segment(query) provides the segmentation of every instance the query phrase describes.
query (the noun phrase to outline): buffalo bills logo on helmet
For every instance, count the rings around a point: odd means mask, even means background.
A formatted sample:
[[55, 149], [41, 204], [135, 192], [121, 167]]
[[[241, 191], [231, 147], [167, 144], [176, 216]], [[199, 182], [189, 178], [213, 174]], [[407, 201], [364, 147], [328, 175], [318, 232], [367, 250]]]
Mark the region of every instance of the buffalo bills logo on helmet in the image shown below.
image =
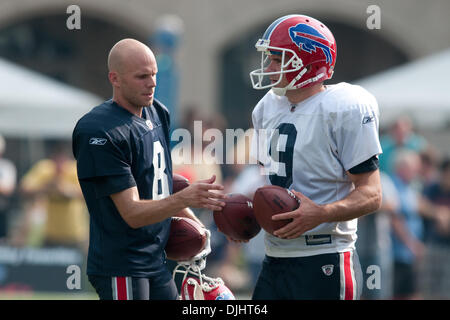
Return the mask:
[[331, 50], [330, 46], [324, 44], [317, 39], [321, 39], [328, 42], [329, 42], [324, 35], [323, 35], [314, 28], [306, 24], [301, 23], [289, 28], [289, 35], [293, 42], [298, 46], [300, 50], [303, 50], [309, 53], [316, 52], [317, 47], [322, 50], [326, 58], [326, 63], [331, 64], [332, 62], [332, 57]]
[[217, 300], [235, 300], [234, 296], [230, 292], [224, 291], [226, 292], [222, 292], [214, 299]]

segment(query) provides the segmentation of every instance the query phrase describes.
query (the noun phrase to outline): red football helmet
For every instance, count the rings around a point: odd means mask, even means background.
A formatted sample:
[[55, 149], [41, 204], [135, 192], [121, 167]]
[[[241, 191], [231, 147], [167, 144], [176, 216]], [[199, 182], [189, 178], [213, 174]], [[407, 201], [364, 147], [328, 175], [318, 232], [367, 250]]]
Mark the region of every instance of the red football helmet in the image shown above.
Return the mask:
[[[261, 68], [255, 70], [250, 73], [253, 88], [258, 89], [272, 88], [275, 93], [279, 95], [283, 95], [289, 90], [307, 87], [331, 78], [335, 64], [337, 51], [334, 37], [330, 30], [321, 22], [313, 18], [303, 15], [288, 15], [275, 20], [266, 30], [262, 38], [258, 40], [255, 46], [257, 50], [262, 53], [261, 64]], [[281, 66], [280, 71], [266, 72], [270, 60], [268, 55], [279, 54], [281, 57]], [[283, 88], [275, 87], [281, 82], [284, 73], [289, 84]], [[269, 76], [279, 75], [278, 81], [270, 81]]]
[[[183, 273], [183, 278], [180, 297], [181, 300], [235, 300], [235, 297], [228, 287], [227, 288], [221, 278], [211, 278], [201, 273], [201, 270], [195, 265], [178, 264], [173, 273], [173, 277], [175, 278], [176, 273]], [[195, 276], [195, 277], [188, 276], [189, 273]]]

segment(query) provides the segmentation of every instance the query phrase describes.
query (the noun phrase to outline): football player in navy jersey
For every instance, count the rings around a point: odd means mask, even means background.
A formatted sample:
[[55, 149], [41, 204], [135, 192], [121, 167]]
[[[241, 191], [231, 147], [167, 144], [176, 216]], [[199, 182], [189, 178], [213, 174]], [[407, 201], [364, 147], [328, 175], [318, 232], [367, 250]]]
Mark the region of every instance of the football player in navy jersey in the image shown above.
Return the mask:
[[355, 247], [358, 217], [377, 210], [381, 203], [381, 189], [378, 165], [378, 155], [382, 152], [378, 135], [378, 106], [374, 97], [363, 88], [346, 83], [323, 85], [324, 81], [332, 77], [336, 60], [336, 44], [333, 34], [323, 23], [311, 17], [293, 14], [275, 20], [256, 43], [256, 49], [262, 54], [261, 68], [250, 73], [254, 89], [270, 89], [253, 110], [252, 117], [254, 128], [252, 156], [263, 164], [268, 184], [277, 185], [291, 190], [301, 201], [299, 208], [291, 212], [274, 215], [273, 220], [292, 220], [273, 234], [265, 233], [265, 248], [266, 256], [253, 295], [253, 299], [359, 299], [362, 287], [362, 273]]
[[[77, 162], [78, 177], [90, 215], [90, 235], [87, 270], [88, 278], [101, 299], [176, 299], [178, 295], [176, 286], [166, 265], [165, 246], [168, 239], [171, 217], [175, 215], [186, 216], [202, 224], [188, 207], [220, 210], [224, 205], [221, 185], [214, 184], [215, 177], [194, 183], [176, 194], [172, 194], [172, 165], [169, 144], [170, 117], [167, 109], [153, 97], [156, 84], [157, 65], [154, 54], [145, 44], [133, 39], [123, 39], [114, 45], [108, 56], [109, 79], [113, 88], [113, 98], [94, 108], [79, 120], [73, 132], [73, 152]], [[211, 249], [207, 246], [199, 256], [204, 257]]]

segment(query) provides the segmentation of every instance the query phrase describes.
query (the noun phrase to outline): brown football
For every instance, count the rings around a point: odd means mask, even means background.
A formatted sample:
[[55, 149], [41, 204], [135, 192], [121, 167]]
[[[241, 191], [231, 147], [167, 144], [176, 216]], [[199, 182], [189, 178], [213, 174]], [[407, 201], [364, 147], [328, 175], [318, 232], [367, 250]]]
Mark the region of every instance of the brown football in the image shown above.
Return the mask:
[[174, 193], [178, 192], [187, 187], [190, 185], [189, 180], [183, 176], [179, 174], [174, 173], [173, 176], [173, 193]]
[[300, 201], [292, 192], [287, 189], [273, 185], [269, 185], [258, 188], [254, 195], [253, 204], [255, 216], [260, 226], [266, 231], [272, 234], [276, 230], [288, 224], [293, 219], [279, 220], [272, 220], [272, 216], [276, 214], [293, 211], [299, 207]]
[[241, 194], [235, 193], [233, 194], [227, 194], [225, 199], [223, 199], [226, 205], [222, 209], [221, 211], [214, 211], [213, 216], [214, 216], [214, 220], [219, 230], [226, 235], [236, 240], [249, 240], [258, 234], [261, 228], [256, 220], [253, 210], [252, 200]]
[[206, 240], [206, 233], [204, 228], [195, 221], [191, 219], [183, 217], [172, 217], [170, 229], [169, 238], [165, 248], [166, 254], [168, 259], [178, 261], [188, 261], [203, 250]]

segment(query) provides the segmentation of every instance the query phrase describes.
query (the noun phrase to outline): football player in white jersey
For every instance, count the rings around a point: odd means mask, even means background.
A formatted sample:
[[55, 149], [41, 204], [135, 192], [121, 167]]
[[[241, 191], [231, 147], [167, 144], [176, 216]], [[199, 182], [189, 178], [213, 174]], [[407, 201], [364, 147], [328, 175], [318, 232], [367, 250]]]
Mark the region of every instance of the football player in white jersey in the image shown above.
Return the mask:
[[292, 219], [287, 225], [275, 231], [275, 235], [265, 234], [266, 257], [253, 294], [253, 299], [359, 299], [362, 287], [362, 274], [355, 248], [357, 224], [357, 218], [377, 210], [381, 202], [381, 189], [378, 165], [378, 155], [382, 152], [378, 137], [379, 111], [375, 98], [363, 88], [346, 83], [324, 86], [323, 81], [331, 78], [336, 59], [336, 42], [330, 30], [320, 21], [304, 15], [288, 15], [275, 20], [255, 45], [262, 56], [260, 68], [251, 72], [250, 75], [254, 89], [271, 89], [257, 104], [252, 115], [255, 132], [252, 147], [252, 155], [264, 166], [268, 183], [290, 189], [301, 201], [300, 207], [294, 211], [273, 216], [273, 220]]

